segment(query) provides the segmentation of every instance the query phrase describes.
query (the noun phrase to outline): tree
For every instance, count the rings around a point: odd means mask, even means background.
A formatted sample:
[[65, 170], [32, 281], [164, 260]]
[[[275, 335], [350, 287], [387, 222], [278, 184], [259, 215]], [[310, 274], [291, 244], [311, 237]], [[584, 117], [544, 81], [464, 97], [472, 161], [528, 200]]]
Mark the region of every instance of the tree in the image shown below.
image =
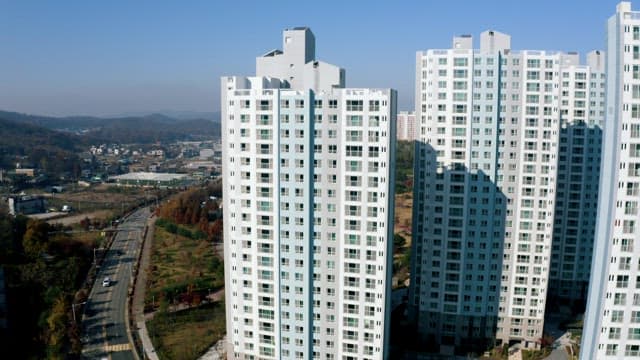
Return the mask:
[[413, 142], [409, 141], [398, 141], [396, 149], [396, 183], [395, 185], [397, 194], [408, 192], [412, 190], [411, 186], [413, 182], [409, 179], [413, 177], [413, 165], [414, 149]]
[[64, 297], [62, 295], [56, 299], [49, 315], [47, 318], [46, 341], [48, 357], [50, 359], [64, 359], [64, 350], [67, 328], [67, 324], [69, 321], [66, 310], [69, 305]]
[[550, 346], [554, 343], [554, 338], [550, 335], [548, 334], [544, 334], [542, 338], [540, 338], [539, 342], [542, 348], [544, 348]]
[[207, 232], [208, 226], [208, 219], [207, 221], [206, 217], [201, 217], [199, 221], [198, 222], [198, 229], [203, 232]]
[[80, 226], [85, 230], [89, 230], [89, 228], [91, 224], [91, 220], [87, 217], [86, 217], [80, 221]]
[[394, 237], [394, 246], [395, 248], [399, 248], [405, 245], [406, 241], [406, 239], [402, 236], [399, 234], [395, 234]]
[[211, 240], [215, 242], [219, 242], [222, 241], [223, 235], [223, 221], [220, 219], [215, 220], [209, 229], [209, 235]]
[[27, 229], [22, 242], [25, 254], [28, 258], [35, 259], [48, 251], [49, 243], [48, 235], [49, 225], [45, 222], [38, 220], [30, 220], [27, 224]]

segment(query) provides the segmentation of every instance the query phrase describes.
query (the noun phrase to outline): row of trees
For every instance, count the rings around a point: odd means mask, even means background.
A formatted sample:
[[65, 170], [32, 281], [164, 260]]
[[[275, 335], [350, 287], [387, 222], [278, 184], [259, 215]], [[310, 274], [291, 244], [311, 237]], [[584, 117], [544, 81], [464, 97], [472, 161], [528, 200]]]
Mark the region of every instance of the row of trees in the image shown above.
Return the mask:
[[396, 194], [411, 192], [413, 187], [413, 169], [414, 149], [414, 145], [412, 141], [398, 141], [396, 149], [396, 189]]
[[218, 198], [221, 192], [220, 185], [217, 183], [208, 185], [202, 188], [197, 188], [191, 189], [179, 194], [171, 199], [156, 210], [158, 217], [175, 224], [173, 225], [166, 225], [175, 231], [172, 231], [168, 228], [166, 229], [174, 234], [179, 229], [174, 225], [195, 225], [199, 231], [207, 236], [208, 240], [216, 242], [222, 241], [222, 235], [223, 225], [221, 217], [220, 202]]
[[[166, 232], [173, 235], [160, 242], [157, 236], [154, 245], [154, 254], [161, 259], [152, 268], [151, 274], [152, 290], [148, 293], [153, 295], [158, 304], [179, 302], [194, 305], [199, 305], [206, 295], [224, 285], [224, 265], [219, 255], [215, 253], [214, 245], [209, 242], [222, 241], [222, 221], [218, 198], [221, 190], [220, 183], [216, 183], [197, 188], [188, 189], [173, 196], [156, 210], [158, 217], [156, 221], [156, 228], [157, 234]], [[159, 270], [169, 265], [181, 267], [180, 272], [184, 275], [176, 276], [161, 276]], [[191, 258], [187, 262], [181, 261], [171, 263], [175, 251]], [[171, 252], [166, 247], [172, 247]], [[159, 233], [160, 228], [165, 231]]]
[[16, 358], [40, 358], [61, 359], [80, 356], [79, 330], [72, 321], [71, 307], [76, 291], [81, 285], [91, 260], [90, 251], [92, 245], [79, 242], [64, 233], [55, 233], [62, 228], [52, 226], [42, 221], [28, 219], [22, 216], [14, 217], [0, 213], [0, 267], [4, 268], [7, 296], [9, 329], [7, 333], [0, 335], [0, 345], [10, 346]]

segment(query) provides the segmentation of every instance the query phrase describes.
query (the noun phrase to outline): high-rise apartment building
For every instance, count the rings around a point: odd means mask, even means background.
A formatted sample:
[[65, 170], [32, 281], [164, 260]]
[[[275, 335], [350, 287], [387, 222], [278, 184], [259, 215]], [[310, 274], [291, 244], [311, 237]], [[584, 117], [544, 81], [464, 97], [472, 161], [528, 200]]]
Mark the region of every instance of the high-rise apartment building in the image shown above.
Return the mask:
[[603, 136], [601, 175], [592, 267], [582, 341], [581, 359], [628, 359], [640, 357], [640, 219], [638, 215], [638, 203], [640, 199], [640, 12], [632, 11], [630, 2], [621, 2], [607, 24], [606, 99], [606, 112]]
[[[518, 341], [525, 347], [537, 347], [543, 334], [545, 306], [551, 262], [556, 192], [559, 170], [558, 151], [562, 148], [570, 153], [589, 152], [589, 147], [567, 146], [562, 139], [585, 139], [580, 131], [588, 133], [599, 120], [592, 113], [591, 83], [592, 73], [589, 67], [579, 65], [578, 55], [551, 51], [511, 51], [510, 36], [494, 31], [481, 33], [479, 49], [474, 49], [471, 36], [455, 37], [452, 49], [418, 51], [416, 62], [416, 115], [419, 130], [416, 151], [413, 221], [413, 254], [409, 303], [418, 323], [418, 331], [425, 340], [439, 345], [442, 352], [473, 350]], [[595, 64], [601, 61], [602, 54], [593, 51], [588, 58]], [[590, 181], [574, 178], [582, 189]], [[588, 215], [567, 213], [580, 221]], [[579, 249], [560, 247], [562, 251], [579, 253]], [[576, 167], [563, 177], [583, 170]], [[596, 73], [595, 86], [599, 85], [600, 77]]]
[[563, 67], [560, 76], [560, 121], [557, 168], [555, 214], [548, 292], [551, 298], [565, 304], [568, 300], [577, 309], [583, 308], [586, 302], [592, 255], [595, 229], [602, 144], [602, 128], [604, 120], [605, 85], [604, 53], [596, 50], [587, 55], [587, 66], [572, 65]]
[[397, 140], [413, 141], [416, 140], [416, 136], [417, 132], [416, 127], [416, 121], [415, 112], [408, 112], [399, 112], [397, 115]]
[[315, 39], [309, 28], [294, 28], [283, 32], [283, 50], [274, 50], [256, 59], [256, 77], [222, 77], [222, 107], [225, 264], [228, 352], [232, 359], [386, 359], [388, 353], [393, 219], [396, 92], [389, 89], [345, 89], [345, 70], [315, 59]]

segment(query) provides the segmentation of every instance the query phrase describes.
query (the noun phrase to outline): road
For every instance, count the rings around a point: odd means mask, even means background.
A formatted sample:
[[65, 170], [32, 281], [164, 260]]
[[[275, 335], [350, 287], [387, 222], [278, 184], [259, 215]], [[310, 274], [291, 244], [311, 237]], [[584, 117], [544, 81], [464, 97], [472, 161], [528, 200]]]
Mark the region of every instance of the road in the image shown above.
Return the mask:
[[[143, 208], [133, 213], [118, 226], [118, 231], [110, 249], [105, 256], [99, 270], [85, 306], [82, 320], [83, 330], [83, 359], [135, 359], [126, 328], [125, 314], [129, 286], [132, 280], [132, 270], [139, 251], [146, 222], [150, 215], [149, 208]], [[108, 276], [112, 280], [109, 286], [103, 286], [103, 279]]]

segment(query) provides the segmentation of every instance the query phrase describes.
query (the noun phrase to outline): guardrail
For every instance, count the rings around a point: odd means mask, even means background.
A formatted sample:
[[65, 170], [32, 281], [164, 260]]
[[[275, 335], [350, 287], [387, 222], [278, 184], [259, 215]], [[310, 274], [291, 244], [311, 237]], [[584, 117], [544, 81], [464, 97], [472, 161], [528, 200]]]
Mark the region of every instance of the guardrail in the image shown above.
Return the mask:
[[128, 291], [128, 295], [126, 307], [127, 307], [126, 311], [127, 317], [126, 321], [127, 325], [127, 331], [129, 339], [137, 359], [140, 359], [140, 355], [142, 353], [143, 359], [148, 359], [142, 345], [142, 341], [139, 337], [137, 331], [131, 331], [132, 328], [135, 328], [135, 314], [133, 313], [134, 303], [134, 294], [144, 246], [146, 241], [148, 230], [148, 225], [145, 225], [140, 244], [137, 251], [136, 261], [133, 263], [132, 275]]
[[148, 225], [145, 225], [140, 241], [140, 244], [136, 251], [136, 261], [132, 264], [131, 275], [127, 295], [127, 300], [125, 304], [125, 322], [129, 341], [133, 350], [134, 356], [136, 359], [140, 359], [140, 354], [143, 354], [144, 359], [144, 350], [136, 332], [131, 330], [135, 325], [135, 315], [132, 311], [133, 307], [134, 296], [135, 287], [137, 280], [140, 262], [148, 230]]

